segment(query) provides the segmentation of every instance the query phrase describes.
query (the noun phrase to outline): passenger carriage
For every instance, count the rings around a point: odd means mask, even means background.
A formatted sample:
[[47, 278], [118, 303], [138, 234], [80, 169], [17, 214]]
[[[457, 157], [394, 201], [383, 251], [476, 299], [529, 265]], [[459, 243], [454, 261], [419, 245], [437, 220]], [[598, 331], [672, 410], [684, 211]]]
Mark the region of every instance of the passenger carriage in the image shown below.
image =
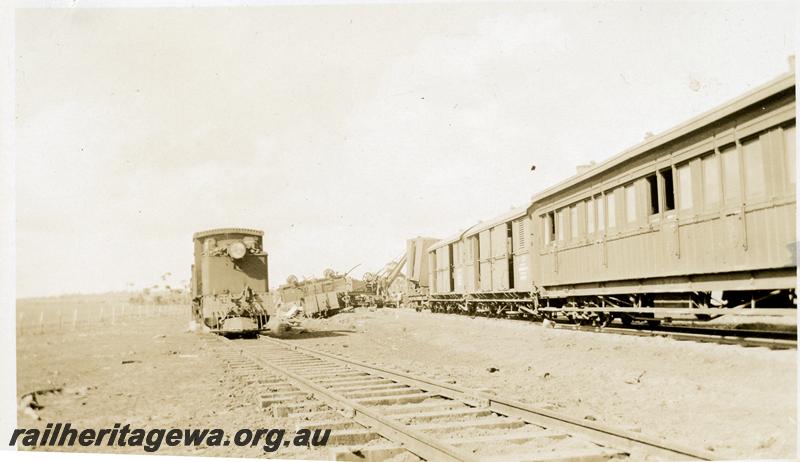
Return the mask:
[[693, 119], [532, 197], [534, 279], [544, 311], [577, 311], [592, 307], [613, 308], [624, 320], [667, 313], [659, 308], [673, 308], [676, 315], [691, 309], [702, 317], [718, 313], [720, 308], [775, 308], [796, 307], [796, 218], [795, 81], [793, 73], [780, 78], [718, 108]]
[[607, 322], [616, 317], [626, 322], [687, 316], [706, 319], [736, 310], [759, 308], [762, 315], [796, 308], [796, 119], [794, 74], [788, 74], [640, 144], [534, 196], [529, 206], [514, 210], [428, 247], [430, 307], [435, 310], [475, 313], [555, 316], [565, 315], [574, 319]]

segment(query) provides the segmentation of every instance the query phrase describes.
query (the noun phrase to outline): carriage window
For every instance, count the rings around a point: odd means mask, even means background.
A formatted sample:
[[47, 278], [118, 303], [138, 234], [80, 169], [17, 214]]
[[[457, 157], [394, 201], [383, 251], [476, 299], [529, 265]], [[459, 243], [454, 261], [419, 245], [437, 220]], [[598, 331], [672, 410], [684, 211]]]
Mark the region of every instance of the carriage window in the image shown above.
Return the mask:
[[741, 198], [739, 165], [738, 158], [738, 154], [735, 146], [732, 145], [722, 151], [721, 154], [723, 173], [723, 196], [726, 204], [732, 204], [739, 203]]
[[674, 210], [675, 206], [674, 195], [674, 191], [672, 170], [671, 168], [665, 169], [660, 172], [662, 180], [664, 187], [663, 191], [664, 193], [664, 210], [667, 211]]
[[594, 211], [594, 200], [595, 199], [591, 198], [586, 201], [587, 221], [586, 219], [587, 227], [587, 233], [592, 234], [594, 231], [595, 216]]
[[625, 186], [626, 207], [627, 223], [636, 222], [636, 201], [635, 188], [633, 184], [626, 187]]
[[605, 207], [604, 200], [603, 196], [598, 196], [596, 203], [597, 203], [597, 225], [598, 231], [603, 231], [605, 228]]
[[658, 192], [658, 184], [656, 174], [652, 174], [646, 178], [648, 184], [649, 198], [649, 215], [658, 214], [660, 210]]
[[572, 239], [576, 239], [579, 234], [579, 230], [578, 215], [577, 206], [571, 206], [570, 209], [570, 219], [571, 235]]
[[[703, 184], [703, 199], [706, 206], [713, 206], [719, 203], [720, 199], [720, 170], [719, 157], [713, 154], [702, 158]], [[709, 210], [711, 207], [707, 207]]]
[[751, 198], [763, 197], [766, 192], [763, 158], [763, 154], [759, 137], [743, 142], [742, 146], [743, 152], [743, 159], [745, 171], [745, 187], [746, 197]]
[[691, 209], [693, 206], [692, 185], [690, 165], [687, 163], [677, 168], [679, 191], [679, 205], [681, 210]]
[[549, 211], [544, 217], [544, 222], [545, 230], [543, 234], [545, 240], [545, 244], [548, 244], [554, 240], [555, 236], [555, 226], [554, 213]]
[[527, 218], [524, 218], [517, 221], [518, 224], [517, 229], [517, 233], [518, 235], [516, 241], [517, 247], [517, 251], [519, 252], [526, 248], [526, 242], [528, 238], [529, 232], [528, 234], [529, 222]]
[[608, 228], [610, 229], [616, 227], [616, 213], [615, 192], [611, 192], [606, 194], [608, 215]]
[[558, 234], [558, 239], [559, 241], [563, 241], [565, 236], [564, 235], [564, 225], [565, 227], [564, 219], [565, 211], [566, 210], [562, 209], [558, 211], [558, 224], [557, 228]]
[[796, 183], [797, 176], [796, 169], [796, 129], [795, 125], [790, 127], [786, 127], [783, 131], [784, 139], [784, 151], [786, 159], [786, 169], [789, 183], [793, 185]]

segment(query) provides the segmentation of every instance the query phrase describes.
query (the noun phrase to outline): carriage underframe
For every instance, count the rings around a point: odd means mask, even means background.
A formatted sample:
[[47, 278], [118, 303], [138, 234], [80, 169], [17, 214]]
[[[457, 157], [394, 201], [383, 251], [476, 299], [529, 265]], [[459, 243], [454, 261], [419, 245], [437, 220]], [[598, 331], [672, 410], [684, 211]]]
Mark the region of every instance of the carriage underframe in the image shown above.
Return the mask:
[[452, 313], [473, 316], [526, 318], [534, 320], [569, 321], [579, 324], [607, 325], [616, 319], [627, 325], [637, 321], [655, 324], [677, 320], [709, 321], [724, 315], [734, 314], [768, 316], [794, 314], [797, 308], [774, 308], [790, 306], [796, 307], [796, 294], [794, 289], [775, 289], [725, 292], [725, 301], [715, 298], [715, 292], [649, 293], [555, 297], [543, 297], [537, 292], [507, 292], [464, 294], [435, 294], [422, 301], [418, 297], [411, 304], [419, 310], [425, 308], [437, 313]]

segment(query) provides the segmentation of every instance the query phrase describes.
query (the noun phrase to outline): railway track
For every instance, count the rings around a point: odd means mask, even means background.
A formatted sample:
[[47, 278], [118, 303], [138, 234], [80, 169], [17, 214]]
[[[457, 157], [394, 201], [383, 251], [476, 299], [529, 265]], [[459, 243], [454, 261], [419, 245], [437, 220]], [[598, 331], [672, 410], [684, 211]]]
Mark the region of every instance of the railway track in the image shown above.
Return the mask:
[[[657, 325], [643, 324], [635, 324], [626, 325], [620, 322], [615, 322], [606, 326], [578, 324], [565, 319], [550, 322], [559, 329], [599, 333], [671, 338], [677, 340], [685, 340], [702, 342], [739, 345], [749, 347], [765, 347], [773, 349], [797, 349], [797, 330], [739, 329], [731, 327], [700, 326], [692, 324], [683, 324], [661, 323]], [[473, 317], [485, 317], [489, 319], [504, 319], [537, 322], [529, 318], [473, 315], [460, 312], [443, 313], [439, 312], [431, 312], [435, 314], [449, 315], [453, 314]]]
[[672, 339], [725, 344], [731, 344], [752, 347], [765, 347], [773, 349], [790, 349], [797, 348], [797, 333], [793, 331], [752, 330], [728, 328], [685, 325], [672, 325], [668, 324], [656, 326], [638, 325], [624, 326], [620, 324], [614, 324], [605, 327], [585, 326], [564, 323], [558, 325], [562, 328], [582, 331], [656, 337], [667, 337]]
[[262, 406], [271, 410], [274, 415], [286, 416], [297, 422], [299, 428], [332, 430], [329, 445], [336, 445], [331, 455], [334, 460], [382, 460], [403, 454], [433, 461], [550, 461], [661, 460], [712, 460], [713, 455], [628, 431], [611, 428], [483, 393], [292, 344], [286, 341], [262, 337], [255, 340], [226, 340], [225, 358], [232, 369], [254, 386], [263, 387]]

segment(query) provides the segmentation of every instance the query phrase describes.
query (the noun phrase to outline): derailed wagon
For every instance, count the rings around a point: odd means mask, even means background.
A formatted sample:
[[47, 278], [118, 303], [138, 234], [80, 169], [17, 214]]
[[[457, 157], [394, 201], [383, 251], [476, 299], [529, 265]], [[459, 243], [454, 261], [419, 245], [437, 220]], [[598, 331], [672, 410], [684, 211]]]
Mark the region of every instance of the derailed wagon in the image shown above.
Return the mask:
[[278, 293], [283, 304], [297, 304], [302, 305], [305, 315], [313, 317], [323, 317], [336, 312], [348, 305], [352, 306], [349, 294], [361, 290], [365, 286], [364, 282], [328, 270], [322, 278], [316, 278], [299, 281], [293, 274], [287, 278], [287, 282], [278, 288]]

